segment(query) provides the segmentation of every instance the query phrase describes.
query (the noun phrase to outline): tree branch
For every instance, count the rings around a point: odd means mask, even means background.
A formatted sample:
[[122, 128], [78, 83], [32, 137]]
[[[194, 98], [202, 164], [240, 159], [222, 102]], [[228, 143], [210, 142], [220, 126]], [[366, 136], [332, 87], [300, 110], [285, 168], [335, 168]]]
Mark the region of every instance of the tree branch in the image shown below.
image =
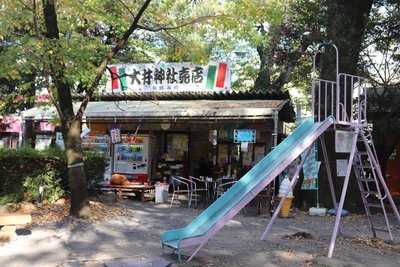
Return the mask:
[[117, 0], [131, 15], [134, 19], [135, 17], [135, 15], [133, 11], [125, 4], [123, 0]]
[[225, 15], [206, 15], [208, 16], [204, 16], [198, 17], [190, 21], [184, 22], [182, 24], [174, 26], [159, 25], [152, 27], [153, 26], [142, 25], [138, 25], [139, 30], [140, 29], [149, 31], [154, 32], [165, 31], [178, 29], [186, 26], [202, 22], [210, 19], [214, 19]]
[[99, 84], [101, 79], [108, 64], [115, 55], [124, 47], [125, 47], [131, 34], [138, 28], [138, 23], [145, 11], [148, 7], [151, 1], [152, 0], [146, 0], [139, 10], [137, 14], [134, 18], [128, 30], [124, 34], [121, 39], [119, 39], [117, 43], [103, 58], [101, 62], [96, 71], [96, 76], [94, 80], [88, 89], [86, 95], [82, 101], [80, 106], [75, 116], [77, 119], [81, 119], [86, 108], [95, 90]]
[[21, 0], [17, 0], [17, 2], [18, 2], [22, 5], [27, 9], [31, 11], [33, 11], [33, 9], [26, 4]]

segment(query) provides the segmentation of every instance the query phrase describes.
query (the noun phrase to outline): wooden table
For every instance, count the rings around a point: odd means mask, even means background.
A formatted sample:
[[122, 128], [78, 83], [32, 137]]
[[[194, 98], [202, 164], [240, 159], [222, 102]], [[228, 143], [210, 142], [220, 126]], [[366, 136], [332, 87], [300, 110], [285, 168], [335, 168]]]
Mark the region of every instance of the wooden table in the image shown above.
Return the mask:
[[100, 190], [103, 191], [110, 191], [114, 192], [117, 198], [119, 199], [123, 197], [124, 196], [130, 196], [133, 194], [138, 195], [141, 201], [144, 202], [146, 201], [145, 197], [145, 193], [147, 193], [155, 190], [155, 188], [153, 185], [149, 185], [132, 183], [131, 184], [123, 185], [122, 185], [100, 184]]

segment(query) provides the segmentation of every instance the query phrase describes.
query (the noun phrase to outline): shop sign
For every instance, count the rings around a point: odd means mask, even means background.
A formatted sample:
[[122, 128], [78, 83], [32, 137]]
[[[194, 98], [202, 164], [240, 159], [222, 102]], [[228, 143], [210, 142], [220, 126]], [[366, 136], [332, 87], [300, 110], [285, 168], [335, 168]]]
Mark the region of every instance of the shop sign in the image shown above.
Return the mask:
[[234, 143], [255, 143], [256, 141], [256, 130], [254, 129], [235, 129], [234, 132]]
[[115, 144], [121, 142], [120, 129], [116, 128], [114, 128], [110, 130], [111, 142], [111, 143]]
[[199, 91], [222, 91], [231, 89], [231, 77], [228, 63], [210, 63], [207, 65], [198, 65], [190, 63], [163, 63], [154, 64], [120, 64], [108, 66], [106, 75], [108, 79], [104, 93], [133, 93], [156, 92], [176, 92]]

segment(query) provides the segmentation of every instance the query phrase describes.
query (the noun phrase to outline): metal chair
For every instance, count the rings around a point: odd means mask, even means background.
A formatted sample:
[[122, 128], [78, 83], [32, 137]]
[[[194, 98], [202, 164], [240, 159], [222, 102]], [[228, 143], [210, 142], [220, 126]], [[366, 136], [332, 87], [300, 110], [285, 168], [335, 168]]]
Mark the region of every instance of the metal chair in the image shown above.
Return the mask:
[[193, 176], [189, 176], [189, 180], [190, 180], [195, 183], [192, 183], [192, 201], [194, 198], [196, 207], [197, 207], [198, 201], [198, 200], [202, 195], [202, 193], [206, 195], [205, 196], [207, 199], [209, 195], [208, 183], [203, 179], [197, 178]]
[[217, 184], [216, 193], [216, 198], [218, 198], [222, 195], [233, 185], [238, 181], [227, 181], [229, 182], [222, 183], [218, 185]]
[[188, 205], [190, 209], [191, 205], [191, 204], [194, 199], [195, 201], [196, 207], [197, 205], [197, 191], [198, 193], [196, 182], [190, 179], [182, 177], [183, 176], [177, 176], [175, 177], [179, 179], [182, 181], [186, 182], [189, 186], [189, 190], [190, 192], [188, 196], [189, 198], [188, 200], [189, 204]]
[[183, 194], [187, 194], [188, 201], [188, 205], [190, 208], [191, 200], [191, 183], [187, 181], [185, 180], [187, 179], [181, 179], [181, 177], [173, 176], [171, 176], [170, 179], [170, 184], [172, 185], [173, 191], [171, 202], [170, 204], [170, 208], [172, 207], [175, 196], [177, 196], [177, 200], [179, 200], [179, 195], [183, 193]]

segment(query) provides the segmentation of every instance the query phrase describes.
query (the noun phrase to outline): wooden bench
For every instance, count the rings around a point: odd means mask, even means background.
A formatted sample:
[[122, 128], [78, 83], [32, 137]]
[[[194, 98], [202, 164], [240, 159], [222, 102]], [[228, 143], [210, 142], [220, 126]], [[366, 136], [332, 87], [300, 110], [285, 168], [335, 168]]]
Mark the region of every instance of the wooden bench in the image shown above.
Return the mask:
[[1, 226], [0, 233], [0, 241], [3, 240], [10, 240], [15, 234], [16, 229], [18, 225], [24, 225], [29, 224], [32, 222], [31, 215], [15, 214], [10, 214], [6, 215], [0, 215], [0, 228]]
[[120, 199], [124, 196], [130, 196], [134, 195], [139, 197], [139, 199], [143, 202], [150, 200], [145, 198], [145, 194], [148, 193], [154, 193], [155, 188], [153, 185], [149, 185], [137, 184], [131, 183], [133, 184], [123, 185], [118, 185], [104, 184], [100, 185], [100, 190], [104, 192], [112, 192], [115, 194], [116, 200]]

